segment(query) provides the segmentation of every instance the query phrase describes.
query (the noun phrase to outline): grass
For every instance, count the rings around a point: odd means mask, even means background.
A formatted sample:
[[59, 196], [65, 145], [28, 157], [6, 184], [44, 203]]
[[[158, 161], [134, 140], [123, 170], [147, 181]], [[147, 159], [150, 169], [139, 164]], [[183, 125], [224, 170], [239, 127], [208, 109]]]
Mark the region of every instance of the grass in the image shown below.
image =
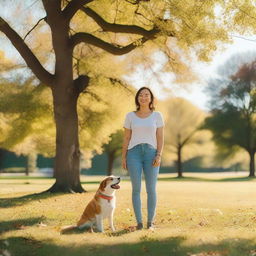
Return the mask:
[[[76, 231], [63, 235], [58, 232], [62, 226], [74, 224], [81, 214], [86, 204], [94, 195], [101, 177], [88, 176], [82, 178], [83, 185], [88, 192], [83, 194], [34, 194], [48, 189], [54, 180], [47, 178], [34, 178], [0, 177], [0, 255], [25, 256], [29, 255], [42, 256], [46, 255], [57, 256], [85, 256], [137, 255], [148, 256], [154, 255], [187, 256], [218, 256], [223, 255], [246, 256], [256, 256], [256, 197], [255, 180], [236, 175], [232, 176], [228, 175], [198, 174], [178, 180], [172, 175], [165, 174], [159, 176], [158, 189], [158, 204], [156, 220], [157, 229], [153, 232], [145, 229], [141, 231], [130, 232], [129, 227], [135, 224], [131, 202], [131, 185], [128, 179], [124, 179], [121, 184], [121, 188], [117, 193], [117, 207], [115, 215], [115, 223], [117, 231], [113, 233], [107, 228], [105, 234], [95, 233], [89, 233], [85, 231]], [[143, 204], [143, 215], [146, 220], [146, 199], [145, 186], [143, 186], [142, 196]]]

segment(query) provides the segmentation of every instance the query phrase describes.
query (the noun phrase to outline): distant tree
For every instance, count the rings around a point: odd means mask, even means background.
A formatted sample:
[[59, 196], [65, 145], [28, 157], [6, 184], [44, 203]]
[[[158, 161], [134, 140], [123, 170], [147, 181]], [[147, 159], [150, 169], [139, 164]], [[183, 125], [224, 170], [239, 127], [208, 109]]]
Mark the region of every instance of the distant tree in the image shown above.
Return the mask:
[[0, 84], [0, 114], [2, 123], [1, 127], [2, 131], [0, 139], [0, 147], [14, 152], [19, 155], [21, 154], [27, 157], [27, 165], [25, 170], [27, 175], [36, 169], [36, 164], [37, 154], [40, 153], [46, 156], [53, 156], [54, 152], [54, 139], [55, 133], [54, 124], [52, 118], [52, 107], [47, 100], [49, 96], [45, 87], [41, 86], [36, 87], [32, 84], [32, 80], [30, 79], [23, 81], [17, 78], [11, 82], [2, 80]]
[[[249, 177], [255, 177], [255, 163], [256, 141], [256, 64], [256, 60], [248, 63], [242, 64], [237, 63], [237, 67], [231, 75], [229, 72], [225, 74], [226, 65], [222, 66], [221, 71], [218, 78], [209, 82], [209, 94], [211, 98], [210, 104], [211, 108], [211, 115], [206, 119], [204, 127], [213, 132], [213, 138], [219, 149], [219, 154], [225, 153], [222, 157], [228, 157], [232, 155], [238, 150], [243, 149], [248, 153], [250, 158], [249, 169]], [[228, 62], [230, 63], [234, 63], [234, 57]]]
[[175, 159], [178, 177], [183, 177], [183, 161], [196, 156], [203, 154], [201, 150], [198, 152], [197, 148], [200, 147], [209, 140], [209, 133], [206, 132], [199, 129], [201, 124], [202, 124], [206, 115], [204, 112], [186, 100], [181, 98], [173, 98], [164, 102], [163, 104], [165, 108], [165, 120], [166, 124], [165, 129], [165, 150], [168, 156], [170, 151], [175, 155], [176, 161]]
[[113, 169], [114, 160], [119, 156], [121, 155], [122, 146], [123, 136], [123, 130], [118, 130], [118, 131], [110, 136], [110, 141], [106, 144], [103, 147], [104, 151], [107, 155], [108, 159], [107, 174], [108, 175], [112, 175]]
[[28, 154], [27, 157], [27, 162], [25, 172], [28, 177], [31, 172], [35, 172], [37, 168], [37, 154], [32, 152]]

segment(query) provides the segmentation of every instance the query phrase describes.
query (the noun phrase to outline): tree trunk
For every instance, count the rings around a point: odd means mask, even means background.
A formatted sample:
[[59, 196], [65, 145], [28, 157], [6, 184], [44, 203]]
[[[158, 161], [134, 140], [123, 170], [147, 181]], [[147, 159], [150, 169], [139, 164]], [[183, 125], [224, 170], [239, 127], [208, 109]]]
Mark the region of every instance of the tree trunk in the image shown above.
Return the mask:
[[30, 173], [35, 171], [37, 167], [37, 154], [35, 153], [31, 153], [27, 155], [27, 163], [25, 172], [26, 176], [29, 176]]
[[56, 179], [55, 184], [47, 191], [54, 192], [66, 192], [70, 193], [78, 192], [80, 193], [85, 191], [81, 185], [80, 178], [80, 155], [78, 133], [78, 124], [77, 105], [78, 93], [75, 91], [72, 80], [72, 85], [68, 86], [58, 86], [54, 87], [52, 91], [53, 92], [54, 114], [56, 126], [56, 151], [54, 171], [54, 176]]
[[250, 160], [249, 169], [250, 167], [249, 172], [249, 177], [255, 177], [255, 153], [256, 152], [252, 151], [250, 153], [249, 151], [250, 156]]
[[113, 152], [108, 152], [108, 165], [107, 174], [108, 176], [112, 175], [113, 170], [113, 166], [115, 158], [114, 155], [115, 155], [115, 151], [111, 151]]
[[178, 147], [177, 156], [177, 166], [178, 178], [179, 178], [183, 177], [182, 172], [182, 154], [181, 156], [182, 152], [182, 147]]
[[3, 167], [3, 162], [5, 151], [4, 149], [0, 148], [0, 171]]

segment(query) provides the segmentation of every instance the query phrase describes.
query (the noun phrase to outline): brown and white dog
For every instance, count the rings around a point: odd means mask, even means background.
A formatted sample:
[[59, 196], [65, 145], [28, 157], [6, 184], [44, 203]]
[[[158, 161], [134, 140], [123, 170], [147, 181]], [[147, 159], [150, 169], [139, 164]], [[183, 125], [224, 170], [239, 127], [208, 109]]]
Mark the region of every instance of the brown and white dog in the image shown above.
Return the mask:
[[116, 206], [116, 202], [115, 191], [121, 187], [119, 185], [120, 181], [120, 177], [110, 176], [102, 181], [93, 199], [89, 202], [84, 211], [80, 219], [76, 225], [68, 226], [61, 229], [61, 233], [77, 228], [81, 229], [86, 227], [93, 231], [93, 226], [96, 225], [97, 232], [104, 232], [103, 223], [103, 219], [108, 218], [110, 227], [112, 231], [115, 231], [113, 220], [114, 211]]

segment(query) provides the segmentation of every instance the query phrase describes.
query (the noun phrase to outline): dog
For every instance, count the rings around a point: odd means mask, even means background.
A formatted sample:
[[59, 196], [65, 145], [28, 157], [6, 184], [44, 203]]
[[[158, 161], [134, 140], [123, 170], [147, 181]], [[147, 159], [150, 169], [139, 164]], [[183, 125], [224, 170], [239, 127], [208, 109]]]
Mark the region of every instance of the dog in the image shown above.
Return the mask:
[[115, 194], [116, 190], [120, 188], [119, 184], [121, 179], [115, 176], [108, 176], [101, 182], [99, 187], [93, 198], [87, 205], [80, 219], [77, 223], [78, 224], [65, 227], [61, 229], [61, 233], [64, 233], [73, 229], [80, 228], [78, 229], [89, 228], [92, 233], [95, 225], [98, 232], [104, 232], [103, 219], [108, 218], [110, 227], [114, 233], [115, 229], [113, 222], [113, 217], [116, 206], [116, 199]]

